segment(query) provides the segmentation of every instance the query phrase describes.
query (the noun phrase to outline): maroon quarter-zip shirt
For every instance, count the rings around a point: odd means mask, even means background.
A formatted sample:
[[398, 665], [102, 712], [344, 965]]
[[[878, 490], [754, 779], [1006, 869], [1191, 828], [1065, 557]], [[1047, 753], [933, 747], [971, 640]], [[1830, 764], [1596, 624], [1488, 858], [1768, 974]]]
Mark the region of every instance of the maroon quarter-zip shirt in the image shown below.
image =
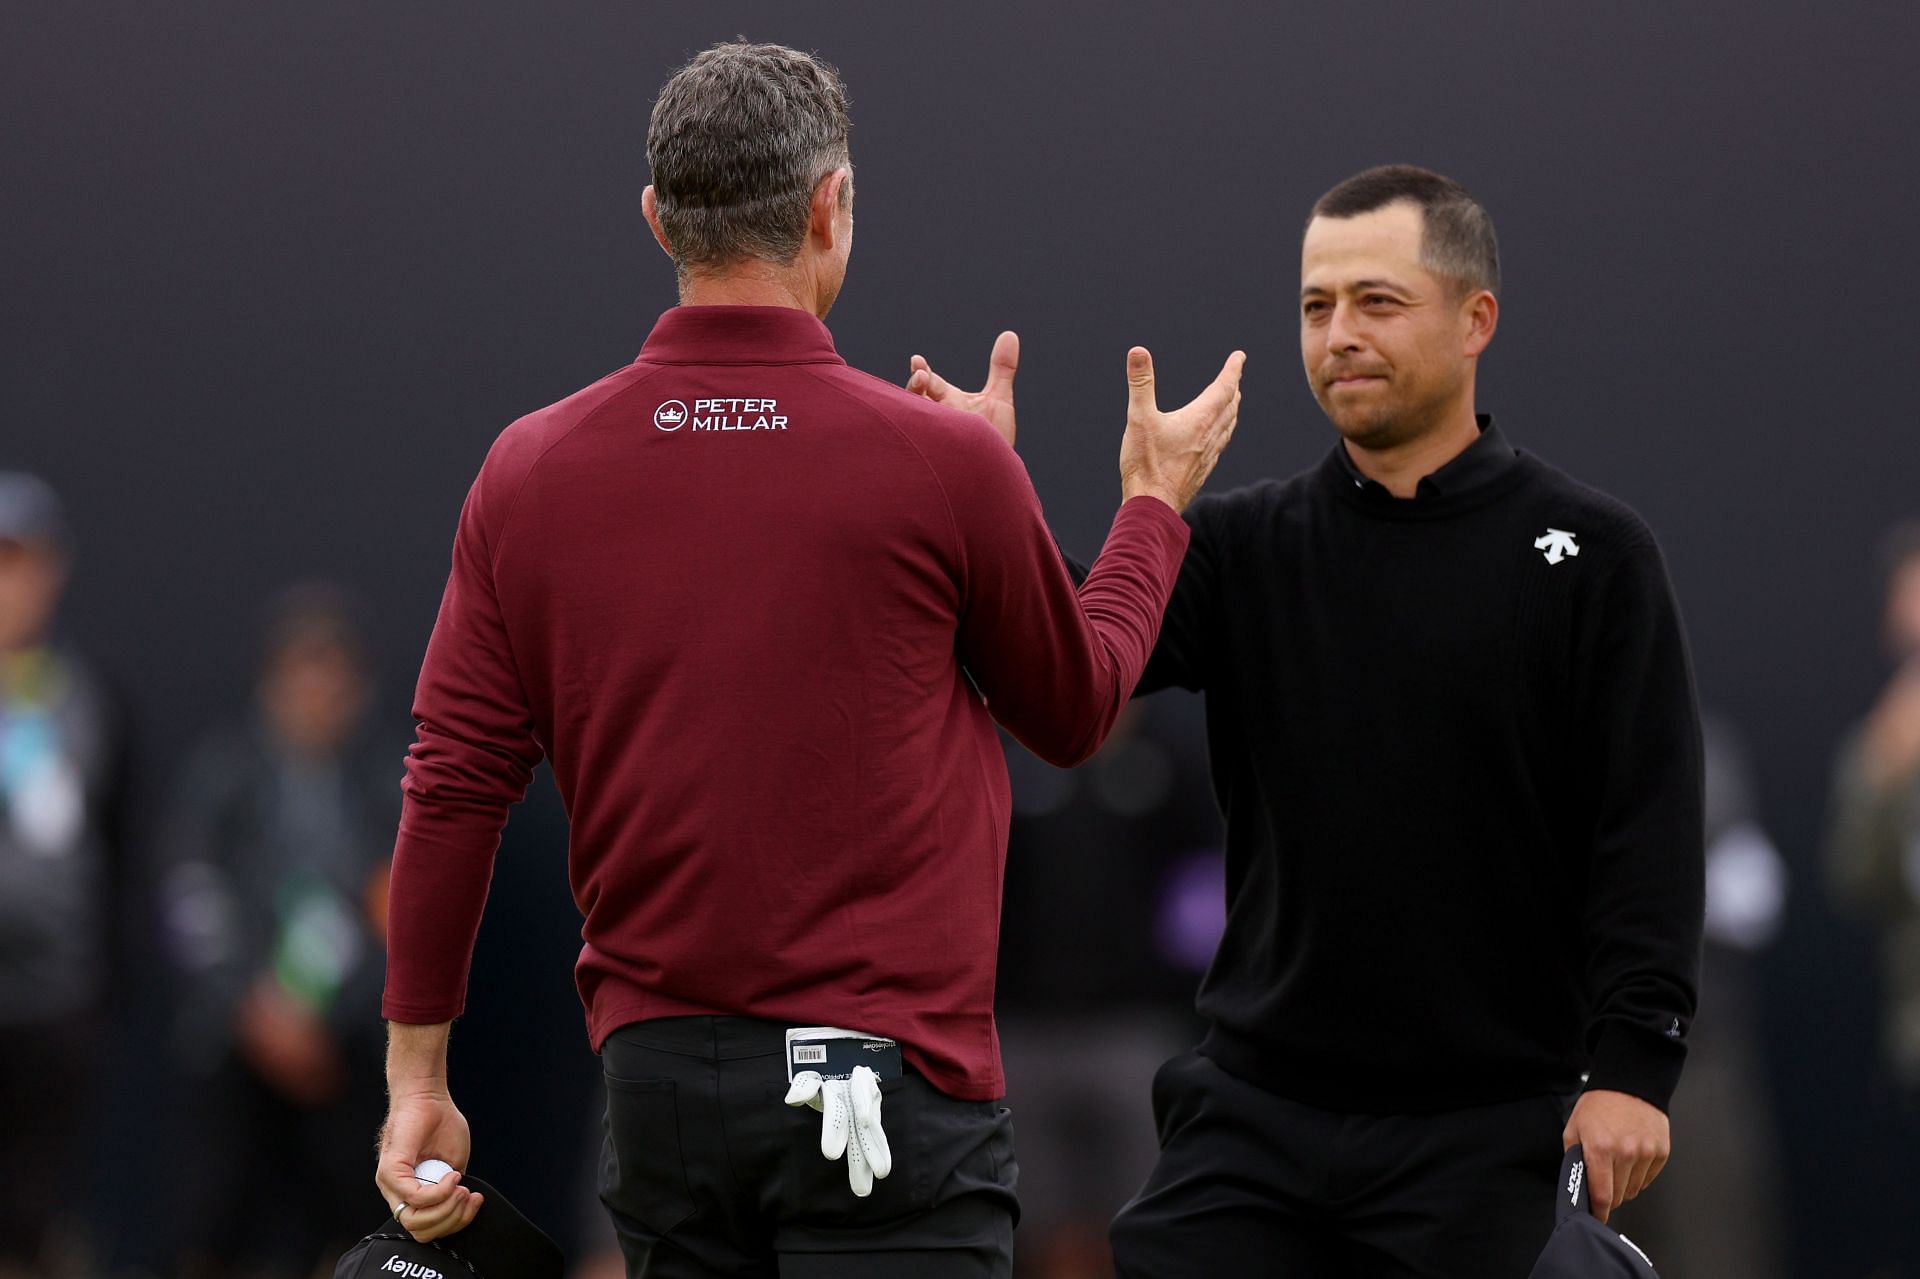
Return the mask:
[[585, 921], [576, 974], [594, 1047], [632, 1020], [716, 1013], [851, 1027], [898, 1037], [914, 1065], [949, 1095], [986, 1100], [1004, 1092], [991, 1004], [1010, 796], [993, 719], [1049, 762], [1075, 764], [1098, 746], [1143, 672], [1188, 539], [1188, 528], [1165, 502], [1139, 497], [1122, 505], [1091, 575], [1076, 593], [1018, 456], [989, 426], [847, 367], [820, 321], [795, 308], [678, 307], [661, 318], [635, 363], [510, 426], [492, 447], [461, 512], [445, 594], [420, 675], [392, 879], [386, 1017], [400, 1022], [435, 1023], [458, 1015], [501, 827], [543, 755], [550, 761], [570, 815], [569, 881]]

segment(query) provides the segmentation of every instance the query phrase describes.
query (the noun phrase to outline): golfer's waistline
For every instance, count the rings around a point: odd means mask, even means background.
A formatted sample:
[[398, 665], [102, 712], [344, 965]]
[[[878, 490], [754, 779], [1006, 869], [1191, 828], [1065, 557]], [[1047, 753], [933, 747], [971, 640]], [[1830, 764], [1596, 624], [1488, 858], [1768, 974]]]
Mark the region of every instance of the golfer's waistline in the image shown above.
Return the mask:
[[732, 1060], [768, 1056], [781, 1058], [785, 1050], [785, 1032], [792, 1023], [736, 1016], [697, 1015], [668, 1017], [631, 1022], [617, 1028], [608, 1038], [608, 1048], [617, 1041], [645, 1048], [710, 1060]]

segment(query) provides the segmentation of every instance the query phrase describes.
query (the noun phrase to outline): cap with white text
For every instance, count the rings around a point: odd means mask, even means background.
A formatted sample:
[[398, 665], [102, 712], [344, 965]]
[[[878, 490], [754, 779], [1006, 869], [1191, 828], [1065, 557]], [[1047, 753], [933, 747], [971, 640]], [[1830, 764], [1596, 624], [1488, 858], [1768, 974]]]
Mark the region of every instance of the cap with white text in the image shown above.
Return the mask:
[[1559, 1183], [1556, 1226], [1546, 1247], [1530, 1273], [1529, 1279], [1659, 1279], [1650, 1259], [1635, 1244], [1592, 1216], [1583, 1149], [1577, 1144], [1565, 1154]]

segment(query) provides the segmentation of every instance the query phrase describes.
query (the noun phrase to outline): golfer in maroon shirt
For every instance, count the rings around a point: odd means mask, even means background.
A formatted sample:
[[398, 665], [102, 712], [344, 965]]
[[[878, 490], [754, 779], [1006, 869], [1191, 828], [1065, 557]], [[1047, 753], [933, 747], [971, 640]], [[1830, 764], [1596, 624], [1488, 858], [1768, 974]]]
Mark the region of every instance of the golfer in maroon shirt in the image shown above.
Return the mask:
[[661, 318], [634, 363], [509, 427], [493, 445], [461, 513], [446, 592], [419, 679], [390, 901], [388, 1116], [376, 1180], [403, 1225], [422, 1240], [458, 1232], [483, 1206], [456, 1174], [426, 1185], [411, 1175], [429, 1157], [466, 1168], [470, 1130], [450, 1097], [446, 1055], [503, 821], [542, 757], [550, 762], [571, 814], [570, 883], [585, 920], [576, 978], [610, 1098], [602, 1188], [633, 1275], [1005, 1275], [1010, 1269], [1015, 1168], [991, 1003], [1009, 791], [994, 720], [1051, 763], [1073, 765], [1095, 751], [1141, 675], [1188, 540], [1181, 512], [1209, 473], [1238, 416], [1240, 355], [1185, 409], [1159, 412], [1147, 352], [1131, 351], [1120, 508], [1092, 576], [1074, 590], [1021, 462], [994, 428], [848, 368], [821, 322], [842, 286], [853, 230], [845, 93], [833, 69], [793, 49], [740, 43], [706, 50], [667, 83], [652, 114], [645, 216], [677, 268], [682, 304]]

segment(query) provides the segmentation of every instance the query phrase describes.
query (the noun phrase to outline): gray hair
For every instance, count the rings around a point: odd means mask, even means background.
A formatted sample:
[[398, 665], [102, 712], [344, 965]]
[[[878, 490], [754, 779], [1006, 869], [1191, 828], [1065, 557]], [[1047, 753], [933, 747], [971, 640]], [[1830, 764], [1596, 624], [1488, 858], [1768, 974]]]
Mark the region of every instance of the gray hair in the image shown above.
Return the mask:
[[1464, 293], [1483, 290], [1496, 294], [1500, 292], [1501, 272], [1496, 235], [1490, 215], [1457, 181], [1413, 165], [1386, 165], [1364, 171], [1335, 186], [1317, 201], [1309, 217], [1349, 218], [1404, 201], [1420, 208], [1423, 217], [1422, 262], [1426, 269], [1451, 282]]
[[822, 177], [849, 163], [847, 94], [837, 70], [812, 55], [780, 45], [741, 42], [718, 44], [698, 54], [665, 84], [652, 110], [647, 147], [659, 217], [679, 273], [751, 258], [787, 265], [795, 259], [806, 235], [812, 192]]

